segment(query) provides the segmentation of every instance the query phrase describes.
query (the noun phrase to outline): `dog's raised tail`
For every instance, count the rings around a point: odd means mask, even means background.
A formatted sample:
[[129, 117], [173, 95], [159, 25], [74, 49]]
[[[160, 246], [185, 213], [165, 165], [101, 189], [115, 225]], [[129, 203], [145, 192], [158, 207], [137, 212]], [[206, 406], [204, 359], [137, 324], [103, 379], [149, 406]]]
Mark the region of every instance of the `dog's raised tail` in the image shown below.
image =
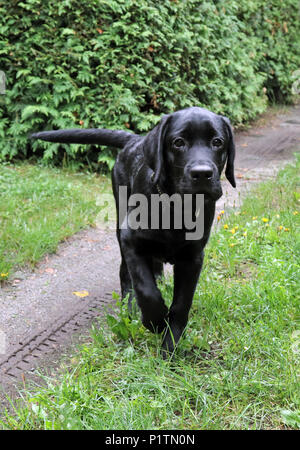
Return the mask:
[[93, 129], [68, 129], [33, 133], [30, 137], [34, 139], [41, 139], [47, 141], [61, 143], [95, 144], [123, 148], [130, 140], [137, 139], [139, 136], [129, 132], [121, 130], [97, 129], [91, 128]]

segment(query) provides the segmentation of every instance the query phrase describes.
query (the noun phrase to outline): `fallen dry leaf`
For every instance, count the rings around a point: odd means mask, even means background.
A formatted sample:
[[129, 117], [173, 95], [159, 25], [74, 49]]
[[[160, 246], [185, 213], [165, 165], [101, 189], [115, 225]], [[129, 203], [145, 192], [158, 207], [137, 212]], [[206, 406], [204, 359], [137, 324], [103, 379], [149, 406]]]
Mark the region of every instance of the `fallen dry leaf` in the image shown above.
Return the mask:
[[81, 291], [76, 291], [72, 292], [72, 294], [82, 298], [85, 297], [89, 296], [89, 292], [85, 290]]

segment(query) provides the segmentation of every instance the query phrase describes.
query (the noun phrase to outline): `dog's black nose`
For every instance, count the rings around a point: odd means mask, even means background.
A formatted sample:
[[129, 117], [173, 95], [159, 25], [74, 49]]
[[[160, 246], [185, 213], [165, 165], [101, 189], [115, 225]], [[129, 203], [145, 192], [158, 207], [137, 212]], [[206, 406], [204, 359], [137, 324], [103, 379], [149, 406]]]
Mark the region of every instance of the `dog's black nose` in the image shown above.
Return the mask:
[[196, 181], [209, 180], [211, 179], [213, 175], [213, 171], [211, 167], [207, 165], [194, 165], [190, 170], [190, 176], [192, 180], [193, 181], [198, 182]]

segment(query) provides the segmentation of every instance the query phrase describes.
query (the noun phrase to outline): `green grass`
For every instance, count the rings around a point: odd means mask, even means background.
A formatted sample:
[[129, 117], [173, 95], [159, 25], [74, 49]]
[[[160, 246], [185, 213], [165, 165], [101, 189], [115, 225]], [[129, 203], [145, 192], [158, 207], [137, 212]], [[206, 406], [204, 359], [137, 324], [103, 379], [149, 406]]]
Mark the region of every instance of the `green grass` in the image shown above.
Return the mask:
[[[5, 412], [2, 423], [4, 429], [164, 429], [190, 430], [207, 429], [267, 429], [300, 428], [298, 369], [300, 336], [297, 314], [299, 310], [299, 208], [298, 172], [300, 165], [299, 160], [297, 166], [284, 169], [275, 180], [260, 185], [244, 203], [240, 212], [222, 216], [219, 229], [211, 238], [206, 252], [205, 265], [197, 290], [185, 336], [181, 340], [172, 361], [162, 361], [160, 354], [161, 337], [153, 335], [144, 329], [137, 317], [130, 323], [122, 306], [116, 316], [107, 312], [107, 324], [102, 321], [91, 332], [91, 337], [61, 367], [54, 377], [43, 376], [45, 387], [37, 387], [22, 392], [20, 401], [14, 404], [14, 413]], [[163, 280], [160, 285], [165, 298], [170, 302], [172, 294], [172, 280]]]
[[93, 225], [99, 208], [96, 203], [98, 194], [109, 190], [110, 182], [107, 177], [94, 175], [86, 173], [77, 173], [23, 163], [16, 166], [1, 164], [0, 169], [0, 270], [2, 280], [6, 279], [14, 270], [27, 264], [34, 265], [45, 254], [55, 251], [59, 242], [75, 233], [82, 228]]

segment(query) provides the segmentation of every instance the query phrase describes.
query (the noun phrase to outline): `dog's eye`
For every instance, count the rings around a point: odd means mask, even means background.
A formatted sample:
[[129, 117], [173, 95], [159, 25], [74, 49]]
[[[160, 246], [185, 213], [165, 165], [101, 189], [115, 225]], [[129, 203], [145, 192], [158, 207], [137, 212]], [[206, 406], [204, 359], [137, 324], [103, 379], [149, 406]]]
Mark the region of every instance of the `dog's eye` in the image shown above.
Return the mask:
[[223, 143], [222, 139], [218, 138], [214, 138], [212, 141], [212, 144], [213, 146], [218, 148], [222, 146], [223, 144]]
[[185, 146], [185, 141], [181, 138], [176, 138], [173, 142], [173, 146], [177, 149], [179, 149]]

